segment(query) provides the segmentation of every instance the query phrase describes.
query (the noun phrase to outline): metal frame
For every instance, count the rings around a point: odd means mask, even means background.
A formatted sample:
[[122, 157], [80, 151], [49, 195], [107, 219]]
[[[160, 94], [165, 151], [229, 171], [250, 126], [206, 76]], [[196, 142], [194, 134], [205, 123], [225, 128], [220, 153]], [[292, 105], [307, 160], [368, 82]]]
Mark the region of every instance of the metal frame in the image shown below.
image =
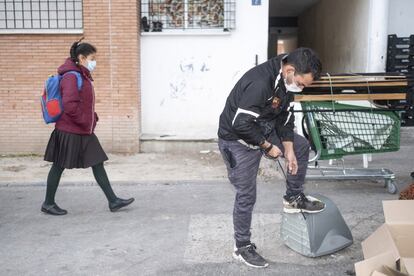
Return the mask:
[[[235, 28], [235, 18], [236, 0], [217, 0], [213, 3], [215, 1], [199, 0], [177, 0], [173, 1], [159, 0], [141, 0], [141, 10], [140, 14], [141, 20], [141, 32], [158, 32], [174, 30], [219, 30], [228, 31]], [[212, 3], [216, 6], [211, 7]], [[216, 9], [215, 11], [211, 9]]]
[[[385, 186], [390, 194], [394, 194], [397, 192], [397, 188], [395, 184], [395, 174], [391, 170], [383, 168], [379, 169], [370, 169], [366, 168], [362, 169], [350, 168], [346, 168], [344, 160], [343, 158], [334, 159], [339, 161], [342, 163], [341, 166], [333, 167], [328, 167], [320, 166], [318, 162], [322, 154], [321, 149], [317, 149], [314, 157], [309, 159], [309, 164], [314, 163], [314, 166], [310, 165], [308, 167], [308, 171], [316, 171], [320, 174], [307, 174], [306, 177], [307, 180], [348, 180], [371, 179], [381, 179], [385, 181]], [[313, 124], [314, 122], [313, 113], [307, 113], [310, 123]]]
[[3, 0], [0, 4], [0, 32], [5, 33], [27, 32], [40, 31], [40, 33], [49, 30], [59, 30], [66, 31], [71, 30], [78, 32], [83, 29], [83, 0], [31, 0], [27, 1], [21, 0]]
[[[343, 157], [342, 159], [337, 159], [341, 161], [342, 165], [341, 167], [328, 167], [320, 166], [316, 161], [314, 166], [308, 166], [308, 171], [318, 171], [320, 175], [312, 174], [307, 173], [306, 178], [308, 180], [349, 180], [370, 179], [375, 180], [380, 179], [385, 181], [384, 185], [387, 189], [389, 193], [394, 194], [397, 192], [397, 188], [395, 184], [395, 174], [390, 170], [385, 168], [377, 169], [372, 169], [366, 168], [362, 169], [350, 168], [345, 168], [345, 163]], [[313, 163], [310, 160], [309, 163]]]
[[[413, 125], [413, 110], [414, 110], [412, 98], [413, 86], [413, 79], [409, 76], [399, 73], [382, 73], [339, 74], [333, 75], [327, 74], [321, 77], [321, 80], [314, 82], [311, 86], [304, 89], [304, 95], [296, 96], [294, 101], [305, 102], [323, 101], [332, 104], [332, 108], [328, 108], [330, 113], [331, 111], [340, 112], [333, 105], [335, 101], [349, 100], [367, 100], [371, 102], [371, 106], [369, 112], [381, 112], [385, 111], [400, 112], [399, 120], [401, 121], [401, 126], [409, 126]], [[337, 156], [326, 154], [326, 149], [319, 144], [323, 141], [316, 141], [316, 150], [315, 154], [309, 161], [309, 172], [305, 178], [310, 180], [325, 179], [336, 180], [349, 179], [381, 179], [385, 181], [385, 185], [390, 193], [397, 193], [397, 188], [395, 182], [395, 175], [391, 170], [383, 168], [378, 169], [358, 168], [346, 168], [343, 157], [352, 153], [346, 153], [342, 154], [339, 150]], [[414, 47], [398, 48], [388, 47], [388, 54], [399, 55], [414, 55]], [[397, 38], [397, 43], [410, 44], [414, 46], [414, 34], [408, 38], [398, 38], [395, 35], [390, 37], [391, 40]], [[308, 127], [316, 127], [312, 116], [312, 112], [322, 112], [313, 108], [303, 110], [298, 110], [311, 117]], [[365, 151], [353, 151], [354, 154], [373, 154], [377, 152], [397, 151], [396, 147], [392, 146], [385, 150]], [[319, 160], [329, 160], [330, 165], [333, 159], [343, 163], [336, 166], [320, 166]], [[381, 102], [377, 102], [373, 105], [371, 100], [381, 100]], [[356, 108], [347, 110], [350, 112], [358, 111]], [[414, 172], [410, 175], [414, 178]], [[380, 108], [373, 108], [378, 105]], [[311, 133], [308, 134], [313, 138]], [[313, 174], [312, 171], [318, 172]], [[306, 132], [304, 128], [305, 137]]]
[[[327, 167], [319, 166], [317, 163], [318, 156], [320, 156], [320, 152], [317, 152], [314, 158], [309, 160], [309, 164], [315, 162], [315, 166], [308, 165], [308, 171], [318, 171], [319, 175], [307, 173], [306, 180], [352, 180], [369, 179], [374, 180], [381, 179], [385, 181], [384, 186], [390, 194], [394, 194], [398, 191], [397, 187], [395, 183], [395, 174], [391, 170], [383, 168], [379, 169], [365, 169], [345, 168], [345, 164], [343, 159], [339, 159], [342, 161], [342, 168], [334, 167]], [[281, 164], [279, 159], [276, 159], [277, 163], [279, 166], [286, 180], [286, 174], [284, 166]], [[411, 176], [414, 178], [414, 171]]]

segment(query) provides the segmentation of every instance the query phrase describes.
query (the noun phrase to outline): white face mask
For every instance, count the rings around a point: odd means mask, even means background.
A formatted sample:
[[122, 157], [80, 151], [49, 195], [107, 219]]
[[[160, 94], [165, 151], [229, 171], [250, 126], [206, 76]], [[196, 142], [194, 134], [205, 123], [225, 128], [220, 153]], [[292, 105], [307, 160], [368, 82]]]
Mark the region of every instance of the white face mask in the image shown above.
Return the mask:
[[288, 84], [286, 79], [285, 77], [284, 82], [285, 86], [287, 91], [294, 92], [292, 93], [297, 93], [302, 92], [303, 89], [299, 87], [296, 83], [292, 77], [292, 83], [290, 84]]
[[90, 72], [93, 72], [91, 71], [95, 70], [96, 66], [96, 60], [88, 60], [87, 67]]

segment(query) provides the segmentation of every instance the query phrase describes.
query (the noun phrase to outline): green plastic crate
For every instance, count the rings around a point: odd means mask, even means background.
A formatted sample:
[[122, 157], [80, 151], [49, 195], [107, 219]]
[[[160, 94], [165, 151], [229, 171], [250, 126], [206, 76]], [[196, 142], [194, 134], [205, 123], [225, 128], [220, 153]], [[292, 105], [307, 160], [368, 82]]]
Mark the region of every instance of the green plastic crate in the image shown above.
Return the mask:
[[[398, 151], [400, 147], [400, 118], [394, 111], [379, 111], [374, 108], [351, 105], [334, 102], [302, 102], [302, 109], [310, 111], [304, 113], [307, 129], [311, 142], [320, 153], [319, 160], [338, 159], [347, 155]], [[357, 109], [359, 111], [342, 111], [340, 110]]]

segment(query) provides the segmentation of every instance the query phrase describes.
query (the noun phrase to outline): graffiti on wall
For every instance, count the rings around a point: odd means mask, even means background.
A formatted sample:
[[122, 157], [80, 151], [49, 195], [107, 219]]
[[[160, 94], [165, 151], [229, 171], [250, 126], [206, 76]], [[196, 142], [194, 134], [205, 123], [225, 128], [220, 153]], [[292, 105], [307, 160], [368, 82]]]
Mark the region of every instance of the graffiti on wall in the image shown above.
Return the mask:
[[[184, 58], [180, 60], [175, 68], [176, 73], [172, 75], [169, 84], [169, 90], [167, 98], [170, 100], [188, 101], [201, 96], [205, 96], [211, 88], [212, 81], [211, 58], [212, 57], [208, 56], [204, 58], [196, 58], [194, 57]], [[166, 98], [163, 98], [160, 103], [161, 107], [165, 102]]]

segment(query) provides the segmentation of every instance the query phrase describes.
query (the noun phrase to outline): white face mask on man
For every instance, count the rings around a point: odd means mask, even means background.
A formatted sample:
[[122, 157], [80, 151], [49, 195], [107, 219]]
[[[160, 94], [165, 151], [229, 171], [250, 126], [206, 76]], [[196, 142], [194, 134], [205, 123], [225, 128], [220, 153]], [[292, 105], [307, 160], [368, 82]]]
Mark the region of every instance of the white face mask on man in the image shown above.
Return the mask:
[[292, 76], [292, 80], [291, 84], [288, 84], [287, 82], [287, 78], [284, 78], [284, 83], [287, 91], [293, 92], [294, 93], [298, 93], [302, 92], [303, 89], [297, 85], [297, 84], [294, 79], [294, 76]]

